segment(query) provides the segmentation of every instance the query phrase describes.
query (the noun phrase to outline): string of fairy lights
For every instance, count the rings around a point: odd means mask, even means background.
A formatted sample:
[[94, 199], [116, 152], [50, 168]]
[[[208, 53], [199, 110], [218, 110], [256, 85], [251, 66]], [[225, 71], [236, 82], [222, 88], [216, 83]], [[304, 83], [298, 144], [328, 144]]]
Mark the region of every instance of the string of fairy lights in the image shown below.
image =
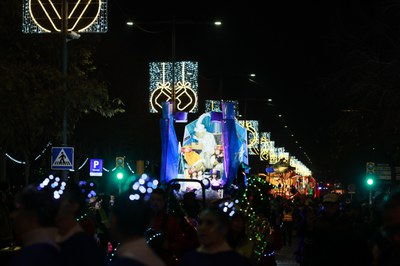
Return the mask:
[[267, 250], [267, 246], [269, 242], [270, 237], [274, 229], [270, 224], [267, 217], [259, 216], [252, 205], [252, 201], [250, 195], [254, 196], [255, 192], [260, 198], [261, 203], [266, 199], [267, 191], [265, 187], [271, 185], [264, 179], [257, 176], [251, 175], [247, 177], [248, 184], [242, 194], [238, 196], [238, 199], [236, 200], [239, 210], [244, 213], [248, 220], [248, 233], [250, 241], [254, 241], [255, 245], [254, 252], [255, 256], [259, 259], [263, 256], [272, 256], [275, 254], [275, 250]]
[[[48, 142], [43, 149], [40, 154], [39, 154], [35, 157], [34, 161], [36, 161], [43, 156], [46, 152], [48, 148], [52, 146], [52, 142]], [[26, 161], [24, 161], [17, 159], [13, 156], [7, 153], [5, 153], [6, 157], [7, 158], [16, 163], [19, 164], [25, 165], [26, 163]], [[89, 157], [86, 157], [83, 163], [78, 167], [74, 169], [70, 169], [69, 171], [71, 172], [80, 171], [88, 162], [89, 161]], [[135, 172], [132, 168], [129, 162], [125, 161], [125, 163], [132, 174], [136, 173]], [[108, 169], [104, 167], [103, 166], [103, 171], [108, 172], [112, 172], [116, 170], [117, 168], [118, 167], [111, 168], [113, 169]]]

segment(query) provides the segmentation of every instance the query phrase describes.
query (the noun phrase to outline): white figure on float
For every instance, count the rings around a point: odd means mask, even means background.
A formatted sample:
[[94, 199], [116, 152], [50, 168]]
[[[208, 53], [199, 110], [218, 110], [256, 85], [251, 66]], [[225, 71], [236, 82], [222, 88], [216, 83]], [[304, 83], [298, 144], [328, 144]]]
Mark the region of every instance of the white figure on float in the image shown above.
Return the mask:
[[200, 155], [204, 162], [204, 164], [205, 168], [209, 169], [213, 168], [213, 163], [211, 159], [211, 158], [215, 151], [217, 144], [215, 138], [213, 134], [207, 131], [203, 123], [202, 122], [205, 116], [210, 116], [210, 114], [209, 113], [205, 113], [200, 116], [196, 124], [194, 131], [195, 131], [195, 135], [193, 137], [196, 143], [192, 143], [193, 149], [196, 149], [201, 150]]

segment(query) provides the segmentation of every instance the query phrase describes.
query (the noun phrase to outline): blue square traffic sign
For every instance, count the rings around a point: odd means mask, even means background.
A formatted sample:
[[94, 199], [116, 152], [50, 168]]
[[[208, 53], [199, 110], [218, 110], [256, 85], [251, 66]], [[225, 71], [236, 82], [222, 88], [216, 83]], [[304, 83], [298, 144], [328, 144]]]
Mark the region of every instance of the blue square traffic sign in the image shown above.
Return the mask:
[[101, 159], [90, 159], [90, 176], [102, 176], [103, 160]]
[[52, 149], [51, 164], [51, 169], [54, 170], [73, 170], [74, 168], [74, 148], [72, 147], [53, 147]]

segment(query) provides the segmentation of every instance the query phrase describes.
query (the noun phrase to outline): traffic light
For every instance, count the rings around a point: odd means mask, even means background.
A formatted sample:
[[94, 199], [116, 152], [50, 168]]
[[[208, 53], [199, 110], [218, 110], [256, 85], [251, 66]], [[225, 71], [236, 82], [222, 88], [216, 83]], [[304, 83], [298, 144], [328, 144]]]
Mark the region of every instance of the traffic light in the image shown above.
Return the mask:
[[366, 165], [366, 173], [367, 175], [371, 175], [375, 174], [375, 163], [373, 162], [367, 162]]
[[120, 156], [116, 157], [116, 168], [124, 168], [124, 158], [125, 157]]
[[113, 171], [115, 171], [113, 177], [115, 178], [114, 181], [115, 184], [118, 188], [118, 193], [120, 194], [122, 191], [122, 187], [125, 182], [126, 184], [126, 180], [124, 180], [125, 176], [125, 171], [123, 167], [119, 166]]
[[371, 174], [370, 174], [366, 176], [366, 181], [367, 185], [369, 188], [369, 203], [371, 206], [372, 202], [372, 193], [374, 182], [374, 178], [375, 176]]
[[118, 180], [122, 180], [124, 178], [124, 174], [123, 170], [119, 169], [118, 169], [116, 173], [116, 176]]

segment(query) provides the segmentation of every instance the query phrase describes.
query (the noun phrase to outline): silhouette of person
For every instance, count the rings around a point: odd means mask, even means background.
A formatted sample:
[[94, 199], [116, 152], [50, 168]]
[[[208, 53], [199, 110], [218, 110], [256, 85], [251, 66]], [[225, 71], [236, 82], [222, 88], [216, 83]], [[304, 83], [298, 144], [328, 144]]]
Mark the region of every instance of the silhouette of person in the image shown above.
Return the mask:
[[168, 211], [167, 208], [167, 192], [160, 188], [158, 188], [153, 190], [149, 201], [155, 212], [155, 217], [151, 222], [150, 227], [154, 230], [161, 233], [163, 236], [163, 240], [160, 246], [154, 247], [157, 252], [167, 265], [177, 265], [183, 253], [197, 246], [198, 242], [194, 227], [190, 224], [181, 216]]
[[360, 258], [358, 251], [356, 252], [354, 248], [358, 242], [356, 240], [350, 219], [341, 211], [339, 195], [334, 193], [329, 193], [323, 196], [323, 208], [318, 216], [313, 220], [308, 221], [307, 228], [305, 235], [305, 240], [308, 244], [307, 247], [308, 251], [304, 250], [304, 255], [302, 265], [323, 265], [327, 266], [340, 265], [367, 265], [361, 260], [362, 259], [366, 258], [365, 254]]
[[98, 245], [93, 235], [88, 232], [86, 232], [77, 220], [77, 218], [85, 214], [86, 205], [86, 195], [81, 192], [81, 187], [77, 184], [73, 182], [69, 182], [61, 198], [60, 206], [56, 217], [56, 221], [59, 237], [58, 242], [60, 246], [63, 263], [66, 266], [88, 266], [92, 265], [94, 266], [106, 266], [106, 257]]
[[22, 245], [22, 249], [16, 253], [11, 262], [12, 266], [35, 265], [49, 266], [52, 265], [60, 265], [61, 259], [60, 247], [56, 244], [56, 234], [57, 230], [55, 226], [55, 220], [58, 204], [50, 190], [46, 188], [38, 190], [35, 186], [31, 185], [26, 187], [17, 194], [15, 201], [15, 208], [11, 214], [15, 237], [17, 244]]
[[112, 206], [111, 234], [115, 240], [120, 242], [120, 245], [117, 249], [116, 257], [111, 261], [110, 266], [138, 265], [146, 265], [163, 266], [166, 264], [156, 254], [147, 243], [144, 235], [149, 225], [153, 215], [153, 211], [149, 204], [142, 199], [136, 200], [130, 200], [130, 191], [126, 191], [116, 197], [113, 207]]
[[187, 252], [183, 257], [180, 266], [201, 266], [206, 265], [215, 266], [219, 265], [246, 266], [251, 266], [251, 260], [240, 254], [229, 245], [227, 239], [231, 226], [231, 222], [227, 213], [223, 212], [223, 210], [215, 206], [206, 207], [200, 214], [199, 219], [199, 224], [197, 229], [200, 245], [197, 249]]
[[382, 213], [382, 225], [374, 239], [373, 246], [373, 265], [380, 266], [390, 266], [399, 265], [400, 257], [400, 191], [400, 187], [398, 187], [384, 200], [381, 207]]
[[60, 159], [59, 163], [63, 165], [67, 163], [65, 161], [66, 155], [63, 153], [65, 152], [61, 152], [59, 157]]

